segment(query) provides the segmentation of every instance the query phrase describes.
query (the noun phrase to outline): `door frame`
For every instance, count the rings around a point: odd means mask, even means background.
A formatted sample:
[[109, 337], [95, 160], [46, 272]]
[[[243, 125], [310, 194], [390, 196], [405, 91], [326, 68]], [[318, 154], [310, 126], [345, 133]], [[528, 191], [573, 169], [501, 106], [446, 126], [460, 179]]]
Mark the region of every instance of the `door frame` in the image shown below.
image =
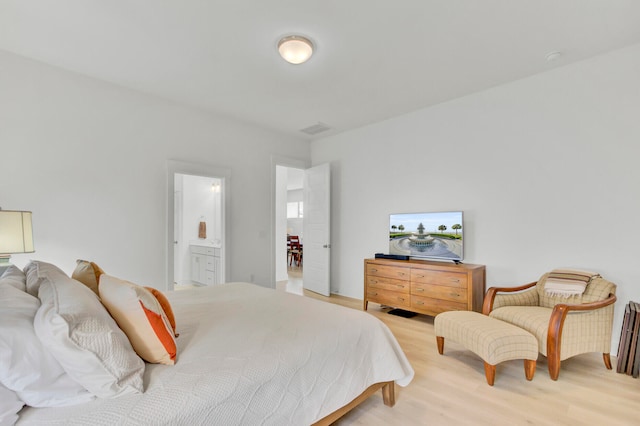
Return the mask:
[[275, 247], [276, 241], [276, 178], [276, 166], [301, 169], [305, 170], [310, 167], [309, 161], [284, 156], [272, 155], [271, 160], [271, 218], [270, 222], [271, 226], [271, 243], [270, 278], [271, 282], [270, 284], [272, 288], [276, 288], [276, 251]]
[[167, 211], [166, 260], [166, 277], [167, 289], [170, 291], [174, 290], [174, 218], [174, 214], [175, 174], [181, 174], [216, 178], [221, 180], [221, 211], [222, 215], [221, 220], [221, 242], [222, 270], [220, 274], [221, 282], [226, 282], [227, 273], [230, 269], [230, 247], [229, 243], [230, 239], [230, 226], [227, 220], [230, 216], [229, 212], [230, 204], [230, 185], [231, 173], [230, 169], [207, 164], [185, 162], [174, 160], [167, 160], [167, 200], [166, 207]]

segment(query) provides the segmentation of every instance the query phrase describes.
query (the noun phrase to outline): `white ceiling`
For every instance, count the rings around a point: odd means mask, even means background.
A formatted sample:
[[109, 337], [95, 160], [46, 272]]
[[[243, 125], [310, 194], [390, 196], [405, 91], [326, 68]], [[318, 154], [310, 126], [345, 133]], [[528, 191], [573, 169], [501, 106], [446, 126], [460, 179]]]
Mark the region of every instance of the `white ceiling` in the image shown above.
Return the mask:
[[[300, 130], [320, 122], [332, 127], [317, 138], [365, 125], [541, 72], [640, 41], [640, 0], [239, 0], [193, 0], [171, 1], [145, 0], [0, 0], [0, 48], [63, 68], [311, 140]], [[277, 55], [276, 41], [292, 32], [306, 36], [316, 44], [316, 52], [308, 63], [291, 66]], [[545, 62], [545, 54], [558, 50], [564, 52], [559, 61]]]

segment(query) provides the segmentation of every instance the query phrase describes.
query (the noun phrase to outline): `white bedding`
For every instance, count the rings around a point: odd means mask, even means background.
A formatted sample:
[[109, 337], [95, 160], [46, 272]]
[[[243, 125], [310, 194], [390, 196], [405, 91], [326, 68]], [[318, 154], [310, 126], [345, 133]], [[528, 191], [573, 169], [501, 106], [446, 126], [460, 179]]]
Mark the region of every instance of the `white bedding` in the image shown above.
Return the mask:
[[178, 358], [175, 366], [147, 364], [144, 379], [145, 393], [110, 399], [99, 399], [77, 406], [58, 408], [26, 408], [21, 411], [18, 424], [59, 425], [145, 425], [152, 424], [215, 425], [305, 425], [313, 423], [348, 403], [374, 383], [396, 380], [397, 385], [405, 386], [413, 379], [413, 370], [393, 335], [381, 321], [366, 313], [303, 297], [267, 289], [249, 283], [234, 283], [168, 293], [176, 317], [178, 337]]

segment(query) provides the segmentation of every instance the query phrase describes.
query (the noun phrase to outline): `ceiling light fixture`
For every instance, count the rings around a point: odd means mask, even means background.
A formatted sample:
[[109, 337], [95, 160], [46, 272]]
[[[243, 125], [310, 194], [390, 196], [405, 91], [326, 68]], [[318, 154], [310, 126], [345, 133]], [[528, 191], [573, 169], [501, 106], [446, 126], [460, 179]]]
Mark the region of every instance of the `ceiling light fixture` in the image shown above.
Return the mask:
[[295, 35], [291, 35], [282, 38], [278, 43], [278, 50], [283, 59], [292, 64], [300, 64], [305, 62], [313, 55], [313, 45], [311, 41], [303, 36]]

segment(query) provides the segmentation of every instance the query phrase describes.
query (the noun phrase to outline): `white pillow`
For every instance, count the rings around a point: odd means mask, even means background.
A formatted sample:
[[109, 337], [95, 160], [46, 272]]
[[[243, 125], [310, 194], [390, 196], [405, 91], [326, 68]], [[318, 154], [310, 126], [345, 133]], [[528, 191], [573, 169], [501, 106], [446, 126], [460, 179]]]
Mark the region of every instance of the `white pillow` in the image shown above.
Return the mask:
[[38, 297], [39, 288], [46, 272], [50, 271], [67, 276], [64, 272], [56, 266], [52, 264], [40, 261], [32, 261], [23, 269], [26, 276], [26, 291], [34, 297]]
[[22, 291], [26, 291], [26, 275], [19, 268], [12, 264], [6, 269], [0, 278], [0, 285], [10, 285]]
[[142, 377], [145, 366], [144, 362], [137, 356], [125, 334], [119, 328], [99, 300], [97, 295], [81, 283], [53, 270], [48, 270], [43, 273], [39, 291], [39, 297], [42, 304], [35, 317], [34, 324], [36, 333], [42, 342], [47, 347], [69, 375], [96, 396], [107, 398], [144, 391]]
[[10, 390], [0, 384], [0, 426], [13, 426], [18, 419], [17, 413], [23, 408], [24, 404], [13, 391]]
[[25, 292], [8, 285], [0, 287], [0, 382], [7, 388], [15, 392], [21, 400], [29, 405], [37, 407], [53, 407], [77, 404], [92, 400], [93, 396], [78, 383], [66, 374], [62, 367], [49, 351], [45, 349], [36, 335], [33, 326], [34, 317], [40, 305], [39, 300]]
[[157, 299], [148, 289], [130, 282], [113, 277], [103, 273], [100, 277], [99, 290], [100, 298], [120, 327], [126, 334], [138, 355], [147, 362], [171, 365], [175, 364], [177, 350], [174, 331], [166, 313]]

